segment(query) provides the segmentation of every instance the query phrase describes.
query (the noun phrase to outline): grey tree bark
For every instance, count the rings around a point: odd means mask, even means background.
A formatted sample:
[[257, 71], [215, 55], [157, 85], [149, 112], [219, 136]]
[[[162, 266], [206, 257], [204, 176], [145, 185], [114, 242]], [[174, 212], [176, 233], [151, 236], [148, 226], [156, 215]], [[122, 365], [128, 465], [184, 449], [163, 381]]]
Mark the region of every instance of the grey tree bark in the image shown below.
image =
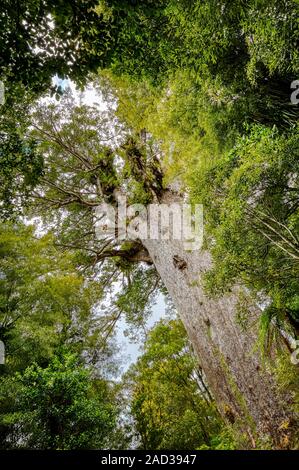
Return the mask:
[[[251, 325], [249, 329], [244, 330], [236, 321], [238, 298], [238, 288], [229, 294], [217, 299], [208, 298], [202, 287], [202, 276], [211, 266], [211, 257], [207, 251], [185, 251], [183, 242], [176, 240], [156, 240], [148, 239], [143, 242], [181, 317], [204, 372], [209, 386], [216, 400], [219, 410], [228, 421], [236, 425], [247, 434], [251, 447], [256, 447], [256, 438], [265, 439], [270, 438], [277, 448], [285, 447], [289, 439], [282, 423], [293, 421], [289, 409], [289, 398], [279, 392], [274, 378], [263, 362], [257, 349], [259, 308], [253, 306], [250, 311]], [[172, 203], [168, 193], [167, 202]], [[184, 260], [178, 264], [177, 259]]]

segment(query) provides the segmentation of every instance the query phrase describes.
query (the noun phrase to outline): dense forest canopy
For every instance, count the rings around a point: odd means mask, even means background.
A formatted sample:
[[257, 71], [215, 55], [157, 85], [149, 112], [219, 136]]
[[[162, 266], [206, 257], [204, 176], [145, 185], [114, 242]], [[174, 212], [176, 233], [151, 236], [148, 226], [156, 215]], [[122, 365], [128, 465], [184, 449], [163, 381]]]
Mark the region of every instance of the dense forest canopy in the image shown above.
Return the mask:
[[[0, 106], [0, 336], [6, 358], [0, 366], [0, 448], [5, 449], [298, 449], [298, 412], [299, 256], [299, 141], [298, 137], [299, 21], [298, 1], [290, 0], [162, 0], [2, 1], [0, 9], [0, 76], [5, 98]], [[147, 240], [139, 236], [125, 240], [110, 235], [98, 239], [96, 210], [103, 202], [117, 208], [119, 195], [141, 208], [154, 204], [202, 204], [204, 213], [204, 244], [201, 250], [187, 252], [179, 240]], [[117, 331], [119, 323], [124, 320], [129, 341], [143, 342], [140, 355], [124, 374]], [[149, 330], [152, 307], [162, 294], [168, 314]], [[85, 103], [83, 92], [88, 85], [95, 91], [99, 103]]]

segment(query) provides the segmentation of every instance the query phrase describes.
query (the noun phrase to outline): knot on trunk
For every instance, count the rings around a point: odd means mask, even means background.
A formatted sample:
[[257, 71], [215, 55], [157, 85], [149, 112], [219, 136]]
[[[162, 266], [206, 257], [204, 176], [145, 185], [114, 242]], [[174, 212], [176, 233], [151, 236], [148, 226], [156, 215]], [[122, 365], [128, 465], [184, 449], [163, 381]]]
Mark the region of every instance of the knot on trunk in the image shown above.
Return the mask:
[[176, 268], [180, 270], [183, 270], [187, 268], [187, 263], [182, 257], [181, 259], [178, 255], [174, 255], [176, 256], [173, 256], [173, 263]]

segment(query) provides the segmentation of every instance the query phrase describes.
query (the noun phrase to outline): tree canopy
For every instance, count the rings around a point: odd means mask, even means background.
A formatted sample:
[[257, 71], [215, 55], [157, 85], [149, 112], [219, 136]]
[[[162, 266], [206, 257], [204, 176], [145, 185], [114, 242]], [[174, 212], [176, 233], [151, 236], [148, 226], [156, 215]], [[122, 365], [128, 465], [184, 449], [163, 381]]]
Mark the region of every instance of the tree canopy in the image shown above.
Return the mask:
[[[0, 366], [0, 448], [68, 449], [130, 447], [148, 449], [298, 448], [295, 419], [280, 416], [280, 408], [298, 412], [298, 366], [290, 358], [299, 333], [299, 292], [298, 105], [290, 99], [292, 90], [298, 90], [299, 56], [298, 0], [144, 0], [56, 0], [2, 1], [0, 9], [0, 79], [6, 95], [0, 106], [0, 339], [5, 345], [6, 364]], [[174, 200], [204, 205], [204, 252], [211, 262], [199, 266], [195, 282], [187, 262], [162, 242], [159, 249], [165, 253], [166, 276], [157, 269], [159, 256], [144, 245], [136, 224], [129, 227], [136, 236], [126, 241], [108, 232], [99, 238], [97, 208], [105, 202], [117, 210], [118, 198], [123, 195], [131, 203], [146, 205]], [[188, 284], [194, 317], [185, 322], [190, 339], [179, 319], [162, 320], [149, 332], [146, 324], [158, 296], [163, 292], [171, 310], [175, 310], [164, 285], [176, 269], [176, 298], [183, 296], [179, 280]], [[271, 437], [243, 411], [245, 399], [269, 379], [268, 392], [283, 390], [283, 397], [261, 412], [275, 427]], [[121, 381], [115, 379], [121, 363], [115, 338], [120, 319], [126, 321], [126, 334], [132, 339], [144, 342], [141, 354]], [[206, 343], [199, 346], [204, 334], [213, 345], [221, 387], [230, 384], [228, 403], [222, 403], [208, 383], [208, 366], [194, 350], [207, 354]], [[224, 299], [216, 315], [228, 319], [222, 330], [229, 327], [233, 356], [223, 354], [207, 307], [218, 299]], [[260, 324], [250, 359], [263, 344], [263, 361], [256, 363], [252, 383], [248, 383], [248, 361], [243, 334], [250, 342], [256, 322]], [[79, 93], [88, 84], [101, 93], [102, 106], [84, 104]], [[237, 305], [232, 318], [228, 296], [238, 291]], [[237, 397], [240, 419], [236, 419], [229, 402]], [[256, 419], [262, 405], [252, 398]], [[74, 97], [67, 85], [72, 81], [78, 87]], [[244, 364], [233, 366], [244, 349]], [[267, 404], [266, 392], [259, 400]]]

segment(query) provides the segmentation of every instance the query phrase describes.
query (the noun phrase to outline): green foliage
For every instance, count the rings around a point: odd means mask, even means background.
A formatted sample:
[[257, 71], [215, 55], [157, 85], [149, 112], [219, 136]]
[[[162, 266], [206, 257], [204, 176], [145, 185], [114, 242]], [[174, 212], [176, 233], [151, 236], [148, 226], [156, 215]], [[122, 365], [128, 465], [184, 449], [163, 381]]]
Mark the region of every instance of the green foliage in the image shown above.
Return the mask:
[[276, 72], [293, 73], [298, 70], [298, 56], [297, 45], [298, 37], [297, 6], [295, 1], [283, 1], [253, 0], [246, 2], [236, 0], [231, 2], [211, 0], [195, 1], [184, 0], [179, 2], [171, 0], [163, 2], [153, 2], [149, 0], [141, 5], [129, 1], [119, 4], [113, 1], [106, 1], [110, 15], [117, 27], [118, 39], [118, 48], [114, 50], [112, 65], [114, 71], [142, 77], [146, 76], [154, 80], [163, 78], [171, 70], [182, 68], [190, 68], [200, 77], [214, 77], [220, 73], [226, 82], [243, 78], [245, 70], [251, 80], [253, 76], [262, 76], [266, 71], [272, 74]]
[[43, 170], [43, 160], [41, 155], [37, 150], [37, 143], [29, 134], [28, 129], [29, 123], [28, 119], [29, 109], [33, 99], [30, 93], [26, 92], [23, 87], [16, 87], [12, 90], [5, 90], [5, 103], [0, 106], [0, 220], [10, 219], [19, 214], [24, 207], [28, 199], [29, 194], [41, 175]]
[[0, 285], [0, 335], [6, 346], [6, 360], [5, 371], [22, 369], [34, 361], [42, 364], [46, 363], [58, 346], [67, 342], [79, 353], [86, 352], [90, 358], [97, 349], [101, 350], [101, 339], [99, 333], [101, 326], [99, 321], [96, 317], [93, 309], [100, 301], [102, 294], [102, 288], [98, 283], [85, 280], [76, 270], [73, 255], [67, 252], [63, 253], [53, 245], [53, 239], [51, 235], [45, 235], [39, 238], [34, 236], [33, 227], [25, 227], [21, 225], [2, 225], [0, 233], [0, 270], [1, 274]]
[[115, 422], [119, 408], [113, 388], [104, 377], [111, 376], [115, 373], [116, 365], [112, 357], [115, 350], [111, 339], [105, 337], [106, 318], [99, 310], [103, 289], [100, 283], [83, 277], [76, 268], [74, 255], [55, 246], [53, 236], [49, 234], [38, 237], [34, 234], [34, 227], [20, 224], [1, 224], [0, 236], [0, 337], [5, 345], [5, 364], [0, 366], [1, 393], [0, 398], [0, 447], [5, 448], [27, 448], [50, 449], [97, 448], [108, 446], [108, 436], [112, 446], [115, 432], [120, 442], [122, 430]]
[[[294, 364], [290, 359], [290, 351], [283, 350], [278, 354], [272, 367], [280, 388], [289, 398], [291, 407], [294, 411], [295, 416], [297, 416], [299, 409], [299, 383], [298, 364]], [[299, 446], [299, 434], [296, 419], [286, 419], [281, 425], [281, 429], [284, 433], [285, 447], [286, 447], [298, 450]], [[298, 358], [298, 348], [294, 347], [293, 353], [295, 355], [293, 359]]]
[[208, 392], [204, 385], [203, 379], [195, 358], [192, 354], [182, 323], [176, 319], [169, 321], [161, 321], [154, 327], [146, 341], [143, 354], [129, 372], [126, 379], [126, 385], [131, 391], [131, 410], [142, 449], [195, 449], [203, 444], [211, 446], [211, 438], [219, 432], [221, 422]]
[[266, 67], [271, 75], [278, 73], [281, 75], [292, 74], [297, 74], [299, 68], [298, 41], [299, 30], [298, 27], [298, 2], [294, 1], [265, 1], [257, 0], [252, 3], [252, 8], [249, 13], [243, 21], [244, 28], [244, 32], [247, 37], [247, 43], [250, 60], [247, 66], [247, 72], [250, 79], [254, 81], [261, 73], [262, 66]]
[[2, 52], [0, 64], [0, 79], [6, 78], [15, 83], [21, 83], [38, 93], [48, 89], [51, 85], [51, 80], [56, 74], [61, 78], [70, 77], [79, 81], [85, 81], [88, 70], [96, 70], [98, 66], [103, 64], [101, 56], [105, 50], [108, 54], [112, 37], [107, 29], [107, 24], [100, 13], [99, 14], [94, 10], [98, 3], [96, 0], [76, 1], [21, 0], [16, 3], [10, 0], [3, 0], [1, 5], [2, 13], [0, 23], [0, 45]]
[[239, 139], [232, 151], [228, 152], [206, 172], [199, 168], [193, 179], [194, 198], [203, 202], [207, 208], [206, 215], [207, 229], [216, 242], [212, 250], [215, 262], [214, 269], [207, 275], [207, 285], [214, 293], [227, 288], [240, 279], [252, 290], [258, 292], [261, 302], [272, 299], [265, 315], [271, 314], [271, 318], [278, 321], [281, 327], [286, 319], [294, 329], [298, 329], [298, 310], [297, 306], [298, 288], [298, 215], [298, 132], [296, 128], [287, 133], [280, 134], [275, 127], [254, 126], [248, 135]]
[[75, 1], [21, 0], [17, 2], [10, 0], [4, 0], [1, 4], [0, 31], [0, 47], [2, 52], [0, 60], [0, 80], [5, 86], [5, 104], [0, 106], [0, 218], [12, 218], [20, 207], [28, 199], [28, 194], [36, 184], [42, 173], [42, 157], [36, 149], [36, 140], [27, 136], [29, 108], [33, 101], [43, 93], [50, 91], [58, 96], [62, 93], [62, 86], [52, 84], [55, 75], [62, 79], [70, 77], [79, 84], [86, 83], [88, 71], [96, 71], [99, 66], [104, 66], [109, 55], [110, 45], [113, 41], [105, 15], [96, 9], [98, 0]]
[[[170, 0], [166, 2], [149, 2], [141, 7], [130, 7], [130, 2], [126, 2], [126, 7], [120, 9], [111, 2], [107, 2], [111, 8], [111, 13], [117, 23], [119, 11], [122, 10], [122, 19], [118, 25], [120, 46], [123, 52], [115, 49], [111, 67], [114, 73], [136, 78], [143, 84], [145, 79], [168, 89], [169, 82], [177, 72], [188, 73], [191, 78], [189, 93], [193, 96], [195, 86], [202, 106], [207, 106], [208, 116], [213, 108], [219, 117], [217, 122], [221, 123], [221, 115], [226, 123], [229, 117], [233, 120], [233, 125], [237, 127], [248, 119], [264, 123], [273, 122], [280, 126], [298, 118], [298, 110], [290, 107], [290, 83], [296, 76], [298, 69], [298, 5], [292, 0], [285, 1], [251, 0], [247, 2], [237, 1], [199, 0], [194, 2], [187, 0], [179, 2]], [[126, 51], [130, 48], [129, 57]], [[151, 29], [153, 23], [155, 28]]]
[[[0, 400], [2, 412], [0, 416], [2, 426], [9, 426], [10, 430], [4, 445], [15, 448], [71, 450], [70, 449], [102, 448], [108, 444], [107, 439], [115, 426], [116, 410], [109, 401], [109, 390], [108, 385], [105, 381], [92, 379], [91, 372], [82, 365], [75, 356], [67, 353], [54, 356], [46, 369], [34, 364], [27, 367], [23, 373], [18, 373], [10, 379], [2, 379]], [[13, 412], [3, 413], [3, 408], [9, 399]]]
[[[278, 379], [280, 387], [291, 395], [293, 399], [293, 404], [295, 412], [298, 413], [299, 407], [299, 384], [298, 365], [291, 363], [289, 355], [284, 352], [278, 356], [277, 361], [278, 368], [277, 366], [276, 372]], [[297, 438], [299, 443], [299, 436], [297, 431]], [[298, 352], [295, 356], [298, 357]], [[288, 424], [294, 424], [293, 422]]]

